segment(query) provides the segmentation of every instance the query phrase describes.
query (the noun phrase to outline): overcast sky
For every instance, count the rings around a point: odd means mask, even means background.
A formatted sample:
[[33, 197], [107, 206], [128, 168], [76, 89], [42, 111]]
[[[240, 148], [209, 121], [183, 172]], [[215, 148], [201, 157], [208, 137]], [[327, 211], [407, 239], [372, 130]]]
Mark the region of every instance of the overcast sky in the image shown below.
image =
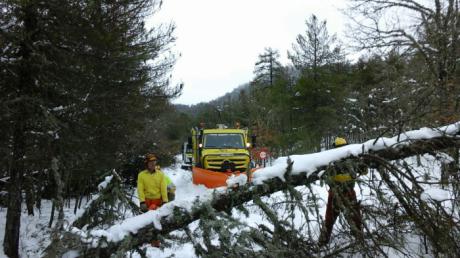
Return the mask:
[[176, 52], [181, 54], [172, 73], [173, 84], [184, 82], [183, 94], [172, 102], [183, 104], [195, 104], [212, 100], [253, 79], [254, 65], [259, 55], [267, 47], [279, 50], [282, 64], [288, 63], [286, 51], [292, 49], [292, 44], [298, 34], [305, 34], [306, 27], [305, 22], [313, 13], [321, 20], [327, 20], [329, 34], [336, 33], [340, 39], [345, 28], [344, 18], [339, 9], [345, 8], [345, 0], [193, 0], [164, 0], [161, 10], [153, 16], [150, 22], [171, 21], [175, 23], [177, 28], [175, 34], [177, 38], [174, 48]]

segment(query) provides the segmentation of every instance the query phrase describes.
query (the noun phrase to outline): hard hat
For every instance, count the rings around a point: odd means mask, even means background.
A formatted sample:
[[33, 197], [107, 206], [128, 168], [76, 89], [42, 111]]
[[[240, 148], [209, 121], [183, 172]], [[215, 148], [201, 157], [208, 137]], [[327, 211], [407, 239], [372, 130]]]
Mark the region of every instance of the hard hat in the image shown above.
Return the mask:
[[145, 163], [147, 163], [151, 161], [156, 161], [157, 159], [157, 158], [154, 154], [150, 153], [146, 155], [145, 158]]
[[334, 146], [334, 147], [338, 147], [342, 146], [347, 145], [347, 141], [344, 138], [338, 137], [335, 139]]

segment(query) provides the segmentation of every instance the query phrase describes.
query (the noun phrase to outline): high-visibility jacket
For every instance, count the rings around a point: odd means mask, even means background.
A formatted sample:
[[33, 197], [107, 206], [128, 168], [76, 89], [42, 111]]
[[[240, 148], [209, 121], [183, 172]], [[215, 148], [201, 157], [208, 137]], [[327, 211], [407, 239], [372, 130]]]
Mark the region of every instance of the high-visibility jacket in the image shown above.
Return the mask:
[[339, 183], [343, 183], [348, 182], [352, 180], [354, 180], [352, 176], [348, 173], [344, 173], [346, 174], [338, 174], [331, 177], [332, 180]]
[[329, 178], [328, 182], [329, 186], [334, 187], [338, 187], [348, 189], [354, 189], [355, 181], [358, 176], [367, 174], [367, 167], [361, 164], [355, 165], [352, 161], [348, 160], [347, 161], [336, 163], [328, 168], [328, 172]]
[[160, 199], [164, 202], [168, 202], [167, 185], [168, 185], [167, 181], [166, 176], [160, 169], [155, 169], [155, 171], [151, 172], [147, 170], [144, 170], [139, 173], [138, 178], [137, 185], [138, 195], [140, 202], [144, 202], [146, 198], [149, 199]]

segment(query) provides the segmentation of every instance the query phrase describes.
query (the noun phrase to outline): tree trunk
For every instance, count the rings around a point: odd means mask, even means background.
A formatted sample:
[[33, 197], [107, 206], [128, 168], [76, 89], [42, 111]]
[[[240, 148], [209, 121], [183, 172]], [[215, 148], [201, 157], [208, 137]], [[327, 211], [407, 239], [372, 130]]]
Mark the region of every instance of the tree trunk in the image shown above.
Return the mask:
[[18, 251], [19, 245], [21, 210], [21, 193], [23, 177], [25, 148], [24, 135], [24, 120], [20, 117], [16, 122], [14, 135], [13, 158], [10, 171], [10, 175], [8, 195], [9, 197], [4, 239], [3, 245], [5, 254], [11, 258], [19, 257]]
[[[5, 234], [3, 246], [5, 254], [11, 258], [19, 257], [18, 251], [20, 230], [21, 206], [22, 197], [21, 196], [23, 177], [25, 167], [24, 163], [26, 146], [25, 133], [27, 129], [27, 123], [30, 119], [30, 100], [26, 101], [20, 101], [15, 105], [16, 115], [14, 118], [12, 161], [10, 171], [9, 198], [5, 230]], [[27, 95], [34, 88], [34, 79], [35, 69], [31, 66], [30, 61], [32, 54], [33, 37], [36, 32], [36, 12], [34, 3], [28, 2], [24, 2], [19, 11], [22, 12], [18, 22], [24, 22], [23, 30], [24, 37], [21, 42], [18, 57], [22, 60], [18, 69], [17, 86], [16, 94], [19, 99], [26, 97], [31, 97]]]
[[28, 213], [28, 215], [34, 215], [34, 214], [35, 194], [33, 182], [31, 175], [27, 175], [29, 176], [26, 176], [24, 184], [25, 195], [26, 197], [25, 201]]
[[51, 228], [53, 223], [55, 211], [55, 202], [52, 202], [52, 206], [51, 211], [49, 223], [48, 227]]
[[64, 187], [64, 183], [59, 172], [59, 160], [55, 157], [53, 157], [51, 163], [51, 168], [55, 182], [56, 182], [56, 195], [54, 201], [53, 199], [53, 203], [56, 203], [56, 207], [58, 211], [58, 219], [56, 225], [56, 230], [61, 230], [63, 226], [64, 222], [64, 210], [63, 212], [64, 204], [63, 191]]

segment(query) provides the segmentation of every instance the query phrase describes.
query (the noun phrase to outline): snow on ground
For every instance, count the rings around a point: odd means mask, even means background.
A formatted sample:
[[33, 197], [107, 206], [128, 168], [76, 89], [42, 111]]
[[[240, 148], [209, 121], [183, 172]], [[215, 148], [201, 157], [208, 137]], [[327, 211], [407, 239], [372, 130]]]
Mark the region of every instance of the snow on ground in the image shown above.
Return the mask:
[[[108, 241], [120, 241], [126, 236], [131, 233], [136, 233], [141, 228], [145, 227], [146, 225], [153, 224], [157, 229], [161, 229], [161, 225], [160, 221], [162, 217], [167, 217], [172, 214], [174, 207], [181, 207], [187, 210], [191, 210], [194, 202], [198, 199], [201, 201], [205, 201], [212, 198], [213, 191], [201, 185], [195, 185], [192, 183], [191, 172], [179, 168], [180, 164], [177, 165], [170, 168], [165, 168], [161, 170], [168, 175], [176, 186], [176, 198], [174, 202], [166, 203], [158, 209], [154, 211], [150, 211], [146, 213], [127, 219], [119, 224], [114, 225], [106, 230], [98, 229], [90, 232], [90, 236], [94, 236], [98, 237], [105, 236]], [[224, 187], [220, 189], [216, 191], [224, 191]]]
[[[175, 167], [172, 171], [165, 168], [165, 173], [170, 174], [178, 189], [176, 195], [177, 200], [172, 203], [168, 203], [157, 210], [146, 213], [124, 221], [120, 225], [115, 225], [106, 230], [94, 230], [90, 232], [88, 236], [96, 237], [105, 236], [110, 241], [120, 241], [125, 236], [131, 233], [136, 233], [139, 228], [152, 224], [159, 229], [161, 228], [160, 219], [171, 216], [174, 207], [180, 207], [190, 211], [194, 201], [199, 198], [202, 202], [210, 199], [214, 191], [218, 193], [225, 193], [225, 187], [212, 190], [207, 189], [202, 186], [196, 186], [191, 183], [190, 177], [185, 179], [183, 175], [188, 172]], [[394, 137], [388, 138], [383, 137], [376, 140], [370, 140], [362, 144], [351, 144], [346, 146], [317, 153], [302, 155], [294, 155], [289, 157], [294, 161], [292, 173], [297, 174], [304, 172], [308, 175], [320, 167], [325, 166], [334, 161], [368, 152], [390, 147], [395, 148], [406, 145], [412, 140], [433, 138], [441, 136], [445, 134], [454, 134], [460, 130], [460, 122], [454, 124], [434, 129], [428, 128], [422, 128], [418, 130], [409, 131]], [[286, 169], [288, 156], [276, 159], [273, 166], [261, 169], [254, 173], [253, 180], [253, 184], [260, 184], [264, 181], [277, 177], [283, 180]], [[228, 183], [236, 181], [232, 179]], [[83, 235], [87, 233], [82, 232]]]
[[[202, 201], [211, 198], [214, 191], [221, 193], [225, 192], [225, 187], [214, 190], [192, 184], [191, 172], [180, 169], [180, 163], [172, 167], [162, 169], [170, 177], [176, 186], [176, 200], [163, 206], [159, 209], [126, 220], [105, 230], [95, 230], [89, 233], [94, 236], [106, 236], [109, 240], [118, 241], [131, 232], [135, 232], [140, 228], [150, 224], [161, 229], [160, 218], [170, 215], [174, 206], [178, 206], [191, 209], [194, 201], [198, 199]], [[294, 155], [290, 157], [294, 162], [293, 173], [308, 172], [315, 171], [318, 167], [326, 165], [335, 160], [351, 156], [355, 156], [370, 150], [378, 150], [389, 146], [396, 147], [406, 144], [408, 139], [423, 139], [440, 136], [444, 132], [452, 133], [459, 131], [460, 122], [452, 125], [436, 129], [423, 128], [419, 130], [408, 132], [399, 136], [399, 142], [397, 137], [389, 138], [381, 138], [377, 141], [371, 140], [362, 144], [353, 144], [344, 147], [313, 154], [303, 155]], [[51, 201], [43, 200], [41, 212], [36, 211], [36, 216], [27, 216], [25, 207], [23, 207], [20, 248], [21, 257], [37, 257], [49, 243], [50, 230], [48, 226], [51, 208]], [[189, 244], [180, 244], [172, 243], [173, 247], [165, 249], [154, 248], [147, 245], [146, 248], [148, 257], [195, 257], [193, 246]], [[261, 183], [266, 180], [276, 177], [283, 179], [284, 173], [287, 163], [287, 157], [281, 157], [274, 162], [273, 166], [262, 169], [254, 174], [254, 183]], [[233, 216], [237, 216], [247, 225], [255, 227], [261, 223], [270, 226], [260, 214], [252, 213], [247, 217], [236, 210]], [[319, 213], [324, 215], [327, 197], [327, 187], [314, 184], [312, 188], [312, 194], [319, 198]], [[440, 189], [427, 189], [424, 193], [425, 198], [441, 201], [449, 198], [449, 193]], [[65, 207], [65, 215], [69, 225], [73, 222], [78, 215], [82, 213], [83, 209], [74, 216], [73, 211], [73, 203]], [[3, 242], [3, 238], [6, 216], [6, 208], [0, 208], [0, 241]], [[366, 189], [357, 189], [358, 199], [363, 199], [371, 206], [373, 201], [366, 198], [369, 193]], [[440, 164], [430, 164], [428, 168], [428, 174], [439, 171], [434, 168]], [[295, 225], [305, 223], [299, 215], [296, 219]], [[270, 199], [282, 198], [282, 193], [275, 193]], [[193, 223], [188, 227], [195, 228], [197, 224]], [[425, 158], [425, 162], [430, 162], [430, 156]], [[108, 177], [106, 182], [101, 184], [101, 188], [107, 184]], [[229, 183], [235, 183], [235, 179], [231, 179]], [[316, 224], [316, 234], [320, 225]], [[420, 171], [422, 176], [427, 171]], [[368, 176], [362, 180], [369, 180]], [[246, 205], [251, 207], [251, 202]], [[0, 256], [4, 255], [0, 250]], [[132, 257], [138, 257], [136, 253]]]
[[[339, 148], [312, 154], [302, 155], [294, 155], [289, 157], [294, 163], [292, 173], [296, 173], [307, 172], [307, 175], [320, 167], [328, 164], [333, 161], [352, 156], [389, 147], [396, 148], [406, 145], [412, 140], [433, 138], [441, 136], [446, 133], [449, 134], [454, 134], [459, 131], [460, 126], [460, 122], [451, 125], [435, 129], [425, 128], [404, 133], [400, 135], [390, 138], [380, 138], [377, 140], [370, 140], [362, 144], [353, 144]], [[200, 188], [191, 184], [191, 175], [185, 176], [184, 171], [177, 168], [171, 170], [165, 169], [165, 172], [170, 176], [177, 187], [176, 202], [165, 205], [157, 211], [152, 211], [152, 213], [160, 214], [154, 218], [153, 224], [158, 227], [160, 217], [164, 216], [171, 211], [173, 205], [190, 208], [191, 203], [199, 197], [202, 201], [210, 198], [212, 191], [204, 188]], [[283, 180], [288, 157], [281, 157], [274, 162], [273, 166], [268, 167], [260, 170], [254, 174], [253, 183], [259, 184], [266, 180], [277, 177]], [[327, 200], [327, 195], [323, 190], [317, 193], [322, 200]], [[321, 207], [320, 213], [324, 213], [325, 205]], [[153, 222], [146, 220], [145, 225]], [[236, 180], [232, 179], [228, 183], [232, 183]], [[218, 189], [222, 193], [225, 189]], [[255, 221], [249, 221], [249, 225]]]
[[[39, 257], [41, 253], [50, 243], [50, 236], [51, 230], [48, 226], [51, 212], [52, 202], [48, 200], [43, 200], [41, 211], [36, 210], [36, 216], [28, 216], [25, 205], [23, 208], [23, 214], [21, 218], [20, 253], [21, 257]], [[190, 207], [197, 198], [206, 199], [211, 197], [213, 191], [202, 186], [193, 185], [190, 171], [180, 169], [179, 165], [171, 167], [162, 169], [172, 180], [177, 187], [175, 205], [186, 206]], [[121, 239], [126, 234], [125, 229], [131, 232], [138, 228], [142, 227], [148, 221], [155, 221], [154, 216], [159, 213], [156, 211], [153, 211], [125, 220], [122, 224], [113, 226], [106, 235], [112, 240], [116, 241]], [[193, 246], [189, 243], [183, 244], [171, 243], [173, 247], [165, 249], [160, 249], [145, 245], [145, 249], [148, 257], [196, 257]], [[255, 227], [261, 223], [269, 225], [260, 214], [253, 213], [247, 218], [239, 212], [234, 213], [243, 218], [248, 225]], [[74, 200], [64, 208], [65, 216], [68, 226], [85, 210], [83, 209], [78, 210], [77, 214], [73, 214]], [[6, 208], [0, 208], [0, 241], [3, 242], [3, 237], [5, 228], [6, 212]], [[164, 214], [168, 212], [167, 205], [164, 206], [160, 214]], [[198, 226], [196, 222], [189, 226], [193, 230]], [[0, 257], [6, 257], [1, 248], [0, 249]], [[131, 257], [140, 257], [137, 253]], [[94, 236], [99, 232], [105, 232], [96, 230]], [[107, 185], [107, 179], [102, 185]]]
[[[31, 216], [27, 215], [27, 210], [24, 204], [22, 208], [19, 251], [21, 257], [40, 257], [41, 252], [50, 244], [50, 236], [51, 230], [48, 226], [51, 214], [52, 202], [49, 200], [42, 200], [41, 205], [41, 209], [39, 210], [35, 208], [35, 216]], [[69, 224], [73, 222], [79, 214], [83, 213], [83, 209], [79, 209], [75, 215], [74, 212], [74, 208], [75, 202], [73, 200], [64, 207], [65, 221]], [[0, 209], [0, 243], [3, 243], [7, 209], [2, 207]], [[6, 257], [3, 251], [3, 248], [0, 248], [0, 257]], [[57, 216], [57, 212], [54, 218], [56, 223]], [[85, 205], [84, 202], [82, 207]]]
[[[124, 236], [125, 230], [133, 231], [137, 228], [141, 227], [148, 221], [151, 223], [157, 219], [153, 218], [159, 214], [165, 215], [169, 210], [168, 205], [191, 206], [197, 198], [204, 199], [210, 198], [213, 191], [202, 186], [193, 185], [190, 171], [180, 169], [180, 164], [170, 167], [162, 169], [172, 180], [177, 187], [176, 196], [176, 200], [172, 203], [166, 205], [159, 210], [146, 213], [129, 219], [118, 225], [114, 226], [110, 229], [104, 232], [115, 241]], [[42, 209], [40, 214], [37, 210], [36, 216], [27, 216], [25, 206], [23, 209], [20, 250], [21, 257], [38, 257], [39, 255], [50, 242], [49, 238], [50, 230], [48, 227], [51, 209], [51, 202], [45, 199], [42, 203]], [[189, 243], [181, 244], [172, 242], [168, 240], [172, 247], [161, 249], [152, 247], [149, 245], [144, 245], [147, 257], [181, 257], [188, 258], [196, 257], [193, 246]], [[263, 224], [271, 228], [271, 224], [260, 213], [254, 212], [256, 209], [250, 201], [246, 206], [251, 212], [248, 217], [236, 210], [233, 211], [233, 216], [239, 218], [241, 222], [257, 229], [259, 224]], [[310, 194], [314, 194], [319, 200], [319, 213], [322, 217], [325, 212], [327, 196], [327, 187], [318, 183], [312, 185]], [[429, 198], [438, 200], [447, 198], [448, 196], [445, 190], [433, 188], [427, 189], [424, 193]], [[431, 156], [427, 155], [422, 159], [425, 166], [421, 167], [420, 175], [426, 172], [422, 169], [428, 169], [438, 174], [440, 169], [434, 169], [436, 160]], [[365, 187], [362, 189], [357, 186], [355, 189], [358, 195], [358, 199], [363, 200], [363, 205], [373, 205], [374, 201], [369, 198], [369, 191]], [[76, 216], [73, 213], [74, 202], [70, 202], [70, 206], [65, 206], [65, 211], [66, 219], [70, 225], [78, 215], [83, 212], [83, 209], [79, 210]], [[283, 192], [278, 192], [269, 197], [265, 197], [264, 201], [272, 204], [283, 200], [284, 196]], [[6, 215], [6, 208], [0, 208], [0, 218], [4, 218], [0, 221], [0, 241], [3, 241], [4, 226]], [[313, 238], [318, 238], [319, 223], [315, 223], [312, 216], [310, 223], [314, 234]], [[305, 223], [305, 218], [299, 213], [301, 212], [296, 210], [295, 225], [301, 225]], [[337, 222], [334, 231], [342, 230], [348, 225]], [[412, 236], [415, 249], [421, 241], [416, 236]], [[195, 222], [188, 226], [193, 231], [199, 224]], [[369, 180], [369, 175], [361, 178], [363, 181]], [[141, 257], [136, 253], [132, 253], [132, 257]], [[298, 190], [306, 192], [305, 188], [299, 187]], [[173, 234], [184, 234], [180, 232], [173, 232]], [[0, 252], [0, 257], [4, 257], [4, 253]], [[389, 255], [394, 251], [388, 250]], [[284, 212], [281, 207], [280, 212]]]
[[[191, 209], [194, 201], [198, 199], [205, 200], [212, 197], [213, 191], [201, 185], [194, 185], [192, 182], [191, 172], [180, 168], [180, 163], [174, 166], [162, 169], [171, 179], [176, 186], [176, 198], [174, 202], [163, 206], [156, 211], [152, 211], [126, 220], [119, 224], [112, 227], [107, 230], [94, 230], [91, 235], [98, 236], [104, 235], [108, 237], [109, 241], [119, 241], [130, 232], [135, 232], [146, 224], [158, 222], [161, 216], [166, 216], [170, 214], [174, 205], [184, 207]], [[50, 242], [50, 234], [51, 230], [48, 226], [50, 218], [52, 203], [50, 200], [43, 200], [41, 211], [35, 210], [35, 216], [28, 216], [25, 205], [22, 209], [23, 213], [21, 219], [20, 248], [21, 257], [39, 257], [41, 252], [46, 248]], [[147, 252], [149, 257], [167, 257], [174, 253], [178, 257], [195, 257], [192, 244], [178, 245], [176, 244], [170, 249], [161, 250], [147, 246]], [[65, 217], [68, 226], [83, 213], [84, 208], [80, 209], [74, 215], [74, 200], [64, 207]], [[3, 244], [7, 208], [0, 207], [0, 242]], [[103, 189], [109, 182], [111, 177], [107, 177], [100, 185]], [[0, 248], [0, 257], [6, 257], [3, 252], [3, 248]], [[87, 203], [83, 203], [82, 207], [91, 202], [91, 200]], [[153, 226], [161, 227], [160, 223]], [[92, 199], [98, 198], [96, 194]], [[216, 191], [223, 191], [223, 188]], [[136, 193], [134, 198], [138, 198]], [[82, 233], [84, 231], [74, 231]]]
[[[191, 175], [189, 171], [184, 171], [177, 167], [164, 169], [164, 170], [173, 180], [178, 189], [176, 201], [187, 200], [192, 201], [196, 198], [195, 194], [206, 194], [213, 190], [206, 189], [191, 184]], [[148, 257], [196, 257], [193, 246], [189, 243], [183, 244], [179, 244], [172, 242], [167, 242], [173, 245], [171, 248], [160, 249], [152, 247], [149, 245], [144, 245]], [[267, 220], [258, 210], [251, 201], [244, 205], [251, 211], [248, 217], [234, 208], [232, 212], [234, 218], [238, 218], [240, 222], [254, 228], [258, 228], [258, 225], [263, 224], [269, 228], [273, 229], [271, 224]], [[322, 219], [325, 213], [328, 191], [328, 187], [317, 182], [311, 185], [311, 191], [305, 187], [295, 188], [303, 193], [307, 202], [309, 202], [308, 198], [314, 195], [318, 200], [318, 213]], [[355, 188], [358, 200], [362, 200], [361, 205], [375, 206], [378, 202], [368, 187], [369, 182], [381, 180], [376, 176], [372, 176], [372, 169], [370, 174], [359, 178], [362, 183], [358, 183]], [[432, 181], [439, 181], [440, 172], [439, 167], [443, 161], [430, 155], [425, 155], [421, 158], [422, 166], [417, 167], [418, 173], [421, 177], [429, 171]], [[317, 221], [317, 218], [313, 212], [307, 220], [297, 208], [295, 211], [294, 225], [297, 227], [305, 226], [307, 222], [312, 230], [312, 238], [316, 240], [319, 236], [319, 232], [321, 221]], [[413, 256], [434, 257], [434, 254], [426, 254], [422, 242], [422, 238], [418, 235], [408, 234], [404, 237], [408, 247], [413, 251]], [[348, 224], [342, 216], [335, 224], [331, 245], [336, 246], [340, 246], [346, 239], [342, 239], [336, 234], [348, 230]], [[437, 200], [446, 200], [450, 195], [448, 191], [440, 189], [434, 186], [430, 186], [424, 193], [429, 198]], [[272, 206], [277, 203], [281, 203], [286, 200], [285, 194], [281, 192], [277, 192], [268, 197], [264, 197], [263, 200]], [[397, 251], [386, 246], [383, 250], [391, 257], [403, 257]], [[285, 215], [287, 209], [281, 206], [276, 210], [281, 218]], [[412, 166], [416, 166], [416, 158], [412, 157], [404, 161]], [[364, 213], [364, 223], [366, 223], [371, 231], [379, 229], [373, 226], [371, 222], [366, 222], [366, 217]], [[196, 222], [188, 226], [192, 231], [198, 227]], [[140, 258], [140, 255], [134, 253], [132, 257]], [[392, 195], [390, 191], [387, 188], [388, 194]]]

